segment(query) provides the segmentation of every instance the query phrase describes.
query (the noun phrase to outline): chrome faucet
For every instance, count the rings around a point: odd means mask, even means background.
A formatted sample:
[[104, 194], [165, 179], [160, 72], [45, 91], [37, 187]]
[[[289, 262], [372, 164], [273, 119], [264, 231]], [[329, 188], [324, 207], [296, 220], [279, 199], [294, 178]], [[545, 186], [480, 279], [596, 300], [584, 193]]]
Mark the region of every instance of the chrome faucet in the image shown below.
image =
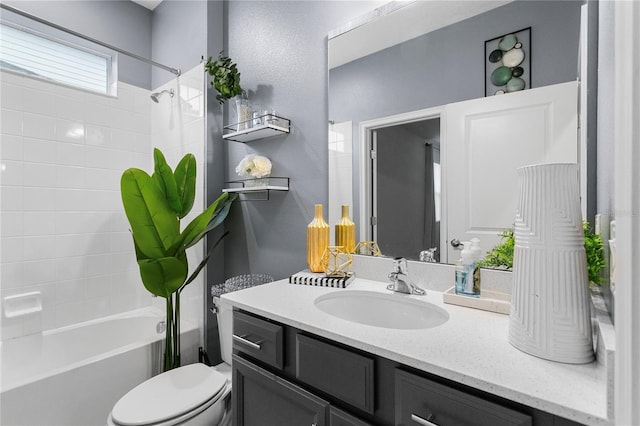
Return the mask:
[[388, 278], [392, 281], [387, 287], [388, 290], [408, 294], [423, 295], [427, 293], [422, 289], [414, 284], [409, 277], [408, 274], [407, 259], [399, 257], [394, 259], [393, 268], [393, 272], [389, 273]]

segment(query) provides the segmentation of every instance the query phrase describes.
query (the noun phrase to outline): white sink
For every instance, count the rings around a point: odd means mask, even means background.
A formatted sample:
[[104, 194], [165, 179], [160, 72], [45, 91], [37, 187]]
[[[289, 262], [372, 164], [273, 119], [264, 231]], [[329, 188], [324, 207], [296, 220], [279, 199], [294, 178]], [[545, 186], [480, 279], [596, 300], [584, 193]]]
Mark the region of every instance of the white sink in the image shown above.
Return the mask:
[[362, 324], [378, 327], [396, 329], [424, 329], [440, 326], [449, 319], [448, 313], [443, 309], [428, 302], [414, 299], [401, 294], [389, 294], [369, 291], [343, 290], [317, 297], [314, 303], [316, 307], [326, 313], [345, 320]]

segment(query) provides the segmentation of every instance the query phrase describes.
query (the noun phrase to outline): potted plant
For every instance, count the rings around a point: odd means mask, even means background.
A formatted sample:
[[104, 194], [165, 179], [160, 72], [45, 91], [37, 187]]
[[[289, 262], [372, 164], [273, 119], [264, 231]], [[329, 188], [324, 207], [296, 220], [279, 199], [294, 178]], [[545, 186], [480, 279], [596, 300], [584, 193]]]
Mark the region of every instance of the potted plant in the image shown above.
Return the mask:
[[[588, 274], [589, 282], [599, 286], [602, 282], [601, 272], [605, 266], [604, 254], [602, 241], [599, 235], [595, 234], [587, 221], [583, 221], [584, 243], [586, 253]], [[513, 229], [506, 229], [499, 235], [502, 237], [501, 242], [488, 252], [485, 257], [478, 265], [484, 267], [510, 270], [513, 266], [513, 259], [515, 242]]]
[[234, 200], [238, 196], [224, 193], [205, 210], [196, 217], [181, 231], [181, 220], [191, 211], [195, 197], [196, 161], [192, 154], [185, 155], [173, 171], [161, 151], [154, 148], [154, 172], [151, 176], [142, 170], [134, 168], [126, 169], [121, 178], [121, 194], [125, 212], [131, 227], [137, 261], [144, 286], [151, 293], [166, 299], [166, 326], [164, 364], [164, 371], [180, 366], [180, 294], [188, 284], [192, 282], [204, 267], [218, 244], [228, 233], [222, 234], [210, 248], [201, 263], [190, 274], [186, 250], [197, 243], [224, 221]]
[[214, 62], [210, 56], [204, 66], [205, 70], [211, 77], [211, 85], [217, 90], [218, 94], [216, 97], [220, 104], [224, 104], [224, 101], [243, 94], [243, 90], [240, 85], [240, 74], [235, 63], [228, 57], [223, 55], [223, 52], [220, 52], [218, 57]]

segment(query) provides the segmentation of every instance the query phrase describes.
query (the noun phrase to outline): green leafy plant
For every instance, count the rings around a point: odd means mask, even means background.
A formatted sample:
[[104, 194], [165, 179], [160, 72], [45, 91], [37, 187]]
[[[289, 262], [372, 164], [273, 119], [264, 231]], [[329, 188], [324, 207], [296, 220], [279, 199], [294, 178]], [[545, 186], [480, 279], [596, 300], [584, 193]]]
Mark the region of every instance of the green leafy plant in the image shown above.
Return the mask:
[[584, 220], [583, 224], [584, 236], [584, 241], [587, 260], [587, 265], [589, 281], [597, 285], [601, 285], [604, 280], [601, 275], [601, 271], [605, 268], [606, 263], [604, 255], [603, 243], [601, 237], [593, 232], [588, 222]]
[[[588, 222], [583, 221], [584, 240], [587, 262], [588, 277], [589, 281], [597, 285], [601, 284], [603, 280], [600, 274], [605, 266], [605, 261], [602, 241], [599, 235], [595, 234], [592, 230]], [[502, 237], [501, 242], [488, 252], [483, 260], [479, 262], [479, 266], [484, 267], [504, 269], [512, 270], [513, 264], [513, 257], [515, 244], [514, 229], [504, 229], [500, 235]]]
[[486, 267], [502, 269], [511, 269], [513, 265], [513, 256], [515, 244], [514, 233], [514, 229], [505, 229], [498, 235], [501, 237], [501, 241], [493, 249], [488, 252], [483, 260], [477, 264], [481, 267]]
[[125, 212], [131, 227], [137, 261], [143, 284], [148, 291], [155, 295], [166, 299], [166, 325], [164, 365], [164, 371], [180, 366], [180, 294], [188, 284], [192, 282], [205, 266], [214, 249], [228, 233], [223, 233], [210, 248], [201, 263], [190, 274], [186, 250], [196, 244], [223, 222], [228, 213], [232, 203], [238, 196], [224, 193], [205, 210], [196, 217], [181, 231], [180, 221], [191, 211], [195, 199], [196, 161], [192, 154], [185, 155], [173, 171], [161, 151], [154, 148], [154, 172], [151, 176], [142, 170], [134, 168], [126, 169], [121, 178], [121, 195]]
[[240, 74], [235, 63], [228, 57], [223, 55], [223, 52], [220, 52], [218, 57], [214, 62], [210, 56], [204, 66], [206, 72], [212, 77], [211, 84], [218, 92], [216, 98], [220, 104], [224, 104], [225, 100], [241, 95], [243, 91], [240, 85]]

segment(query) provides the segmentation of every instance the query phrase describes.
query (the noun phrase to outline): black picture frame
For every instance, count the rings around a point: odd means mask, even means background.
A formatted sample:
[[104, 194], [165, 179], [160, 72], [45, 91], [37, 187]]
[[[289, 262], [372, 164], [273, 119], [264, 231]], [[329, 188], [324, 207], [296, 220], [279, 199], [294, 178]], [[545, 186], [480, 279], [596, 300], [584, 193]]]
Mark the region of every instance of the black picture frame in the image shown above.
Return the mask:
[[[521, 45], [520, 49], [524, 52], [524, 58], [518, 66], [522, 70], [516, 70], [516, 77], [524, 81], [524, 87], [517, 90], [524, 90], [532, 88], [531, 67], [531, 54], [532, 50], [531, 41], [531, 26], [523, 29], [507, 33], [486, 41], [485, 42], [485, 96], [492, 96], [508, 92], [506, 83], [502, 85], [495, 85], [492, 80], [492, 76], [495, 70], [504, 65], [502, 61], [503, 59], [502, 55], [494, 54], [492, 58], [492, 52], [497, 51], [504, 53], [498, 47], [502, 39], [513, 34]], [[514, 81], [509, 86], [510, 89], [517, 87], [519, 82]], [[497, 56], [501, 56], [499, 60], [492, 62]], [[516, 66], [512, 67], [506, 67], [511, 69], [512, 74]], [[506, 78], [504, 73], [502, 80]], [[511, 78], [515, 77], [511, 74]], [[519, 71], [523, 72], [520, 75]]]

